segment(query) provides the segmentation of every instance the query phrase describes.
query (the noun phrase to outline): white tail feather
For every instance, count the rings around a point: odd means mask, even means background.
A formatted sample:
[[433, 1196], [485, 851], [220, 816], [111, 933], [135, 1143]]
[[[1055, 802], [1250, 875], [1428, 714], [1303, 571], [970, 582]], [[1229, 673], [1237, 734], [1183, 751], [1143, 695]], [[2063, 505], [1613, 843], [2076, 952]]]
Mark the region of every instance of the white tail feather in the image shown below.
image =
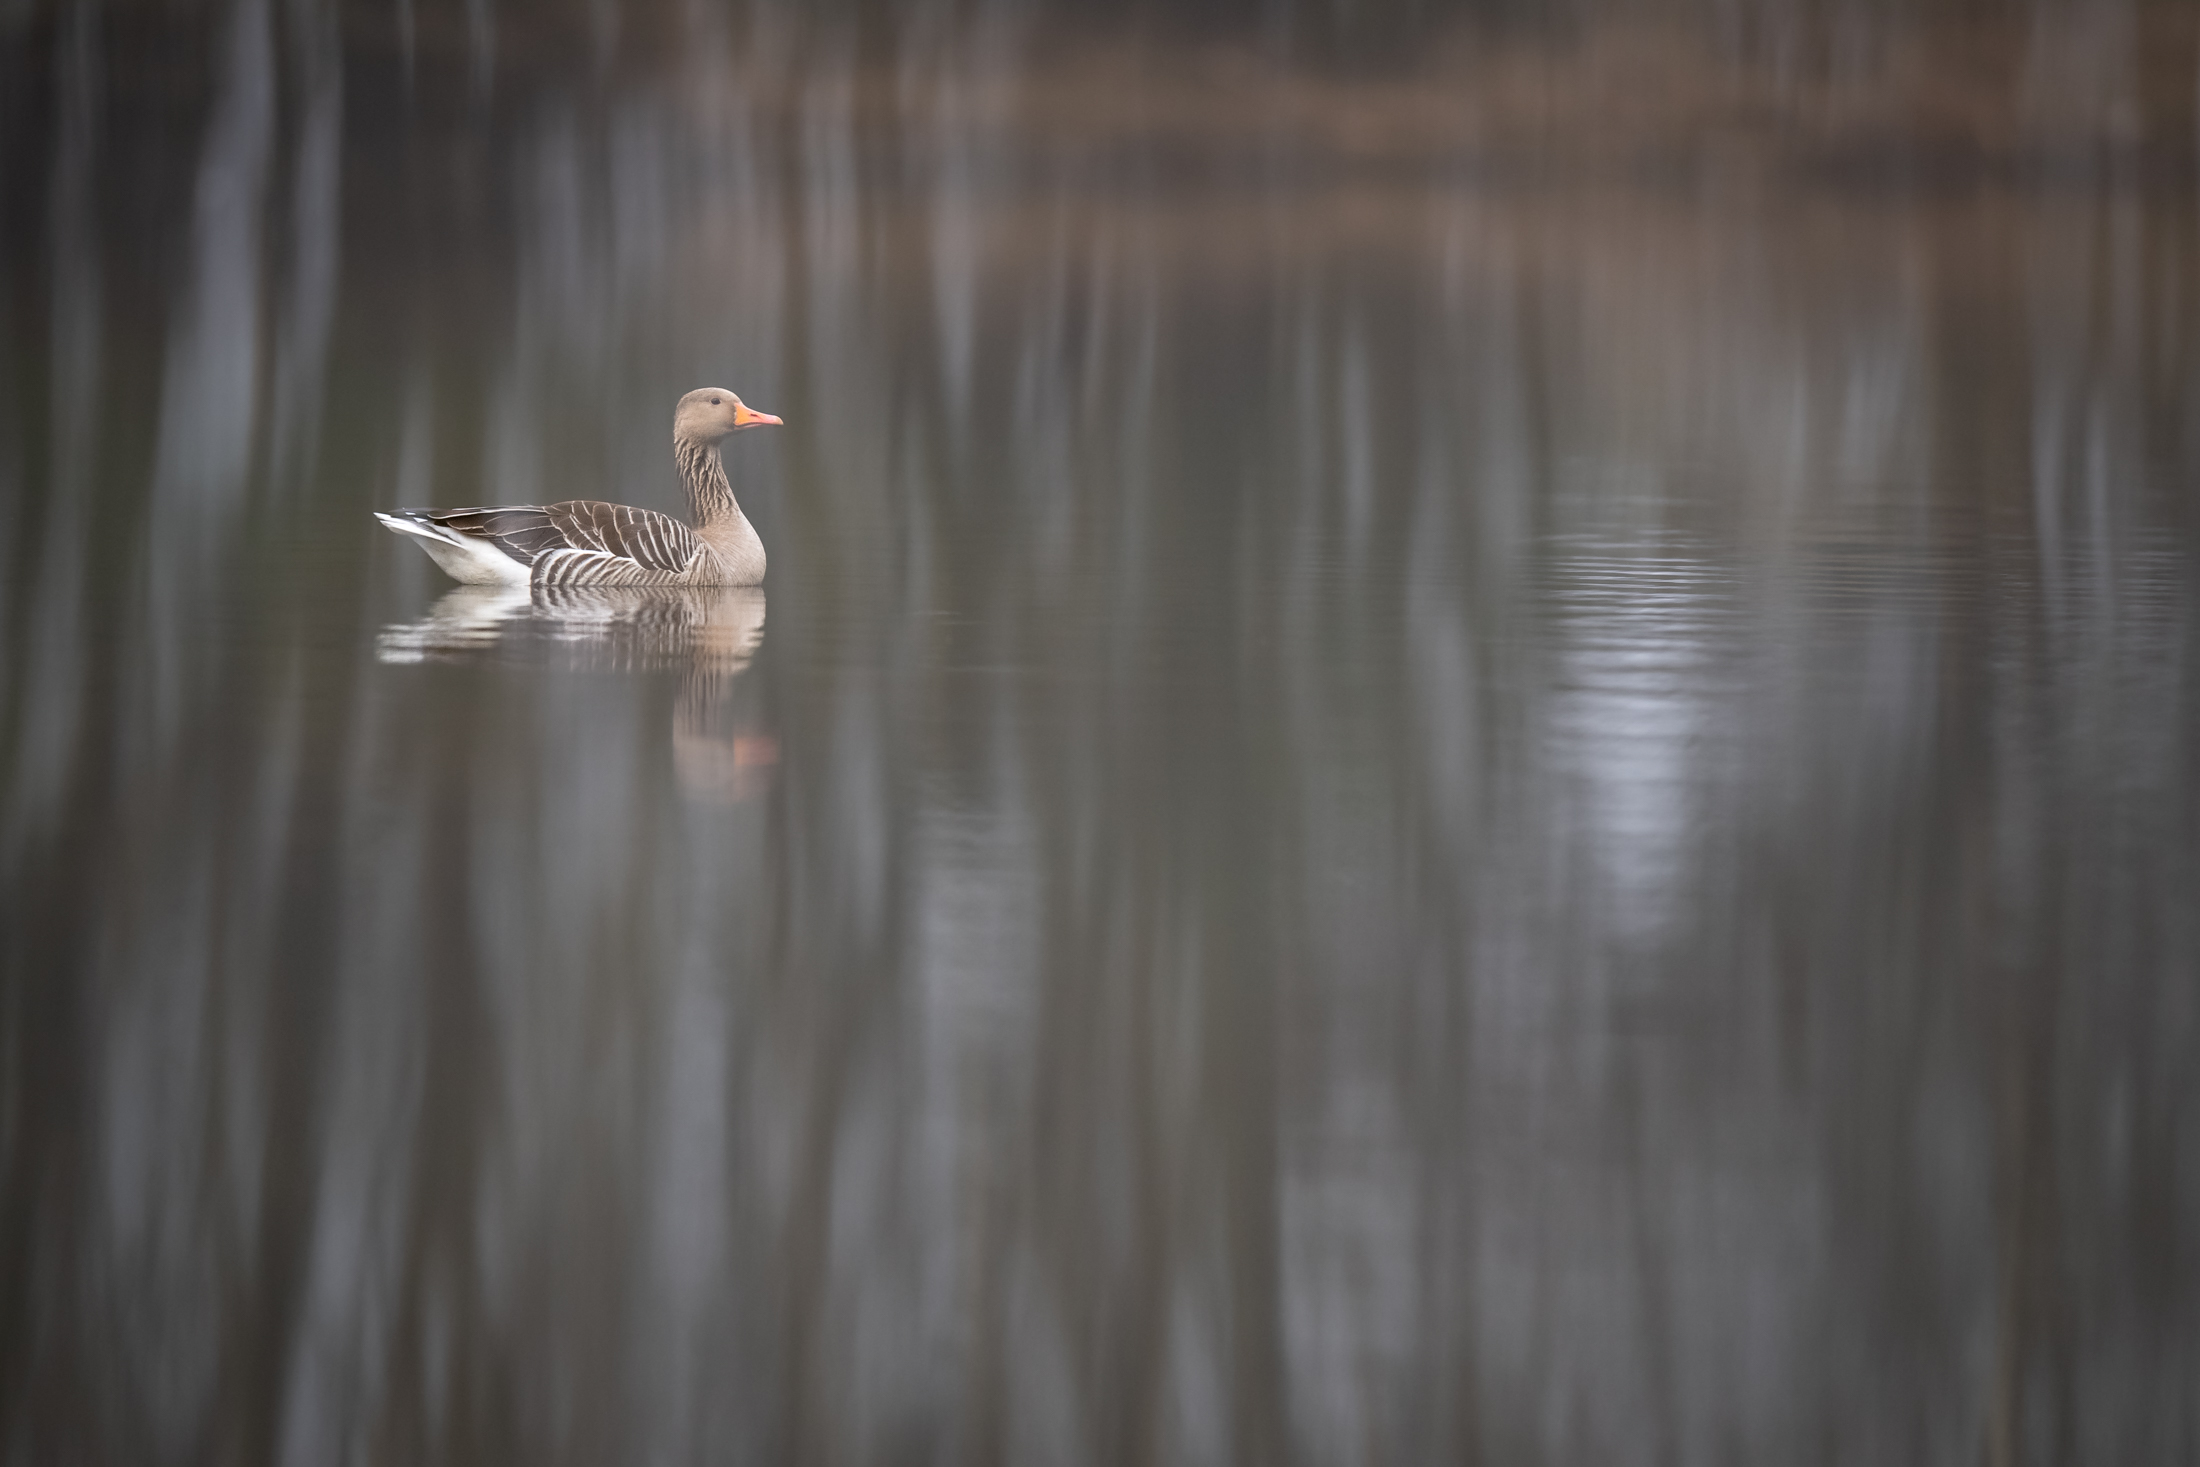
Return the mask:
[[504, 552], [494, 542], [481, 537], [463, 535], [430, 522], [375, 512], [377, 519], [390, 531], [414, 537], [424, 551], [448, 574], [463, 584], [524, 585], [529, 581], [529, 567]]

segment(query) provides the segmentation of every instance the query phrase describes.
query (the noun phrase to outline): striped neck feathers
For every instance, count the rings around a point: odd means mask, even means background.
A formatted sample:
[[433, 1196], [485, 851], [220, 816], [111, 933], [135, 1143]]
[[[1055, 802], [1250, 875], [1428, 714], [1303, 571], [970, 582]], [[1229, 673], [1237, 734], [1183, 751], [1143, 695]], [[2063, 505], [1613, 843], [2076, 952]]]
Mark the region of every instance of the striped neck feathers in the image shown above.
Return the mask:
[[675, 454], [681, 478], [689, 497], [694, 523], [699, 527], [739, 518], [741, 512], [724, 470], [717, 444], [675, 435]]

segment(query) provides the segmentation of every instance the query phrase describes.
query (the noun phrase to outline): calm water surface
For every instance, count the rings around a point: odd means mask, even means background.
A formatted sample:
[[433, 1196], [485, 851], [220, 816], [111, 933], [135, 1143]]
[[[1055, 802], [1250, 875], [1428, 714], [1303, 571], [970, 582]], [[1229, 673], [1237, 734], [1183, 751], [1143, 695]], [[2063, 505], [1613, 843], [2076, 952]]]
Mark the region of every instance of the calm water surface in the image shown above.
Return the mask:
[[[1929, 193], [1719, 175], [1566, 185], [1256, 167], [1186, 178], [1143, 144], [1071, 167], [970, 98], [987, 51], [910, 47], [886, 83], [851, 53], [766, 76], [706, 46], [675, 68], [554, 88], [332, 61], [249, 2], [208, 34], [205, 102], [146, 126], [90, 12], [39, 35], [38, 140], [16, 143], [0, 475], [0, 1033], [0, 1461], [40, 1462], [2165, 1463], [2200, 1457], [2200, 520], [2200, 303], [2192, 190], [2105, 176]], [[672, 509], [671, 404], [708, 382], [788, 421], [727, 443], [728, 469], [773, 558], [762, 593], [538, 598], [456, 590], [369, 509], [604, 496]]]

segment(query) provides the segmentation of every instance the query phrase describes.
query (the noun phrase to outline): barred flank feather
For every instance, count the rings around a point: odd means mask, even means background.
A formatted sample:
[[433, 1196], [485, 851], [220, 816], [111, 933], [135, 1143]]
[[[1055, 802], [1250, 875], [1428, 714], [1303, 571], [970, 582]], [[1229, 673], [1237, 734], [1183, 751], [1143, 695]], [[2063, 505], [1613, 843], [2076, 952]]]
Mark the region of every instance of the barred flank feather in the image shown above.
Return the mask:
[[400, 518], [443, 531], [446, 536], [491, 546], [528, 571], [528, 578], [537, 586], [703, 586], [745, 583], [761, 577], [745, 574], [687, 524], [655, 511], [598, 501], [567, 501], [544, 506], [512, 506], [441, 511], [412, 509], [397, 512]]
[[668, 571], [639, 564], [635, 560], [596, 550], [560, 549], [545, 553], [532, 567], [532, 584], [539, 588], [680, 586], [705, 583], [692, 580], [686, 571]]
[[516, 506], [445, 511], [408, 510], [401, 513], [461, 535], [487, 539], [518, 562], [531, 566], [542, 556], [558, 550], [592, 551], [634, 562], [637, 567], [660, 572], [683, 572], [703, 547], [695, 532], [682, 522], [654, 511], [596, 501], [568, 501], [545, 506]]

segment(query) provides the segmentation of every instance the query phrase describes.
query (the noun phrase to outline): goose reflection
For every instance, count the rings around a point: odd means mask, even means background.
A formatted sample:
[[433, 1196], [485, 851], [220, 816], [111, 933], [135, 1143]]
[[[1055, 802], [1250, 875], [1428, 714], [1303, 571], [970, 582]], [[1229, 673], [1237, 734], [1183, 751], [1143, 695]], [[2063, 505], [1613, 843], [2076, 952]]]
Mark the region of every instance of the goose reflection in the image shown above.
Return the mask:
[[602, 588], [463, 585], [447, 593], [416, 621], [388, 625], [377, 638], [377, 656], [383, 663], [504, 663], [598, 672], [682, 672], [672, 733], [675, 772], [685, 794], [704, 800], [739, 801], [767, 788], [777, 762], [777, 742], [734, 709], [734, 682], [749, 668], [763, 637], [767, 601], [761, 588]]

